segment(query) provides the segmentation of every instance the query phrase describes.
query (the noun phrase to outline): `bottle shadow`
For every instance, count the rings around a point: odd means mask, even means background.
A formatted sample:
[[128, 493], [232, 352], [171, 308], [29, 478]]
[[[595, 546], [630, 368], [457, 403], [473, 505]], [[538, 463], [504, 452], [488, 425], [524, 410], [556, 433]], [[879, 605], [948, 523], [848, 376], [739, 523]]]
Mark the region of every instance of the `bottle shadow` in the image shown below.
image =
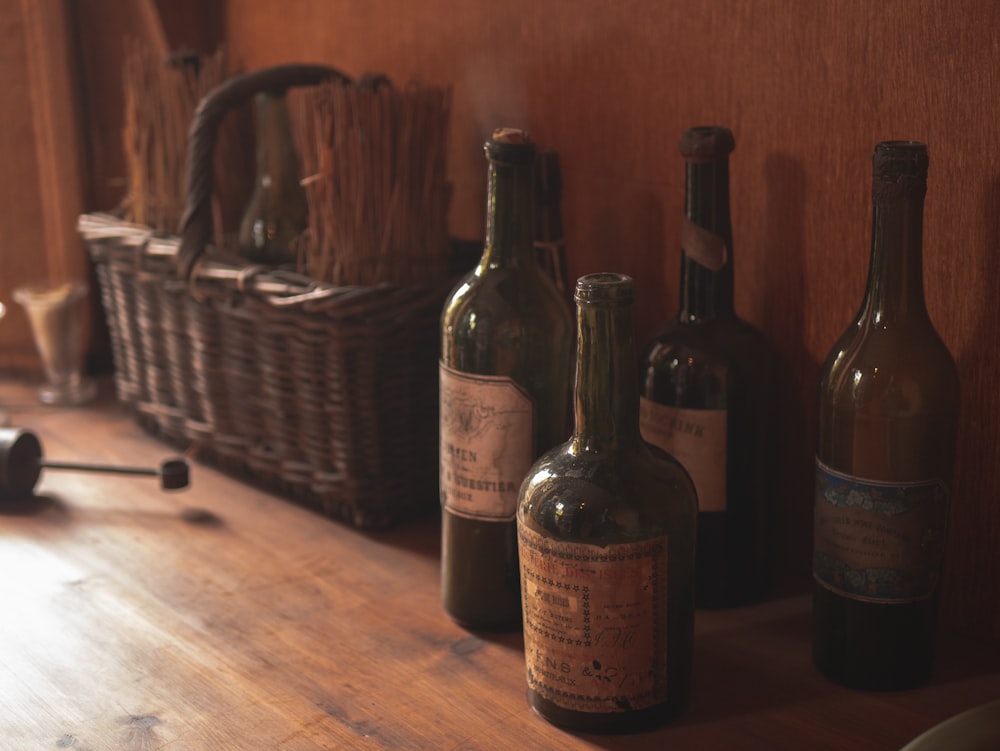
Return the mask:
[[1000, 177], [994, 177], [989, 184], [979, 218], [984, 228], [980, 242], [970, 249], [971, 263], [976, 264], [973, 289], [956, 283], [946, 286], [951, 274], [961, 273], [951, 270], [951, 260], [936, 283], [947, 288], [951, 297], [934, 306], [957, 322], [965, 310], [971, 311], [973, 320], [961, 326], [962, 345], [953, 352], [961, 378], [961, 403], [944, 584], [942, 595], [942, 631], [946, 641], [958, 643], [968, 638], [990, 637], [995, 645], [1000, 628], [1000, 605], [994, 594], [1000, 581], [1000, 561], [991, 542], [1000, 539], [1000, 520], [993, 511], [997, 487], [1000, 483], [1000, 464], [997, 460], [1000, 443], [1000, 421], [991, 418], [1000, 407], [997, 385], [1000, 381], [1000, 298], [995, 292], [1000, 271]]
[[772, 563], [774, 596], [784, 596], [807, 591], [810, 581], [812, 541], [812, 494], [816, 423], [816, 386], [820, 366], [810, 353], [806, 324], [810, 309], [805, 264], [805, 210], [808, 188], [805, 170], [797, 159], [786, 154], [772, 153], [765, 159], [766, 211], [763, 263], [769, 272], [762, 282], [763, 328], [772, 342], [775, 360], [772, 396], [775, 436], [770, 469], [773, 480], [774, 498], [770, 512], [775, 551]]

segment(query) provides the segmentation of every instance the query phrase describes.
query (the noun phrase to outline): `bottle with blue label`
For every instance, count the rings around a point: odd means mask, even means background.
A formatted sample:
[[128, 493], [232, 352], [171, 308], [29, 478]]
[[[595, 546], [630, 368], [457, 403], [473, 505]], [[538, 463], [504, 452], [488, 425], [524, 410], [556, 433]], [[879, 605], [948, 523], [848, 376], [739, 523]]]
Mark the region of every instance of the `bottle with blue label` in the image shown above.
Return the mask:
[[925, 683], [931, 673], [959, 408], [959, 379], [954, 360], [932, 324], [925, 302], [922, 269], [923, 203], [927, 185], [928, 153], [924, 143], [894, 141], [877, 144], [873, 159], [873, 236], [867, 289], [858, 315], [834, 346], [821, 369], [814, 519], [814, 660], [819, 669], [839, 683], [859, 689], [902, 689]]

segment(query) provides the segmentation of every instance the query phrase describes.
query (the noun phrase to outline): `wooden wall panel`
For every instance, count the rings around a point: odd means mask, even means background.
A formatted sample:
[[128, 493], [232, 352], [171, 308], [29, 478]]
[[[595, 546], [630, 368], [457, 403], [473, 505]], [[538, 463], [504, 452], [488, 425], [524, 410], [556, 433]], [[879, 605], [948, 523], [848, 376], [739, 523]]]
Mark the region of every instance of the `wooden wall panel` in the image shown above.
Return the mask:
[[0, 127], [0, 161], [3, 177], [0, 181], [0, 224], [4, 229], [4, 246], [0, 253], [0, 300], [7, 308], [7, 315], [0, 320], [0, 367], [6, 369], [30, 367], [36, 360], [34, 346], [25, 316], [11, 298], [12, 289], [44, 268], [44, 210], [41, 198], [40, 178], [36, 160], [36, 146], [30, 82], [26, 72], [28, 56], [25, 21], [20, 3], [2, 3], [0, 7], [0, 70], [9, 71], [0, 90], [0, 110], [3, 114], [3, 123]]
[[677, 234], [682, 210], [683, 168], [675, 149], [680, 132], [689, 125], [719, 123], [733, 127], [738, 142], [732, 165], [738, 311], [768, 332], [780, 351], [789, 381], [784, 435], [776, 447], [785, 461], [784, 483], [776, 499], [777, 569], [784, 590], [807, 586], [811, 540], [811, 476], [818, 363], [854, 313], [864, 290], [870, 239], [870, 155], [876, 141], [892, 138], [920, 139], [930, 144], [931, 169], [926, 211], [925, 277], [931, 314], [962, 367], [964, 418], [961, 431], [945, 604], [948, 625], [1000, 634], [1000, 558], [1000, 506], [997, 502], [1000, 397], [998, 253], [1000, 241], [1000, 151], [994, 146], [1000, 97], [1000, 5], [987, 0], [841, 1], [641, 0], [510, 0], [506, 3], [390, 0], [284, 0], [280, 3], [222, 0], [226, 44], [248, 69], [286, 61], [324, 61], [353, 74], [379, 69], [400, 82], [413, 78], [455, 85], [449, 160], [455, 195], [450, 221], [453, 235], [469, 238], [482, 236], [484, 172], [480, 146], [491, 128], [502, 123], [527, 127], [542, 145], [560, 150], [565, 174], [564, 216], [573, 275], [609, 268], [633, 273], [638, 281], [637, 325], [643, 338], [675, 311], [678, 276]]

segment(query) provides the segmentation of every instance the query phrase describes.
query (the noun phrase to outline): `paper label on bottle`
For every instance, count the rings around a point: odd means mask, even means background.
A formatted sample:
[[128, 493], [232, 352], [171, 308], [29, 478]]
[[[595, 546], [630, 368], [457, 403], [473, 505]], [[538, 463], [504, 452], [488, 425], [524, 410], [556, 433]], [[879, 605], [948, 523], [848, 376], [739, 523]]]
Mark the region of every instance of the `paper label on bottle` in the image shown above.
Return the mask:
[[645, 440], [670, 454], [686, 469], [696, 488], [699, 512], [724, 512], [727, 508], [727, 409], [686, 409], [660, 404], [645, 397], [640, 397], [640, 431]]
[[563, 709], [592, 713], [607, 713], [637, 710], [667, 701], [667, 537], [640, 542], [605, 546], [555, 541], [519, 524], [518, 534], [528, 687]]
[[440, 364], [440, 485], [442, 504], [448, 511], [468, 518], [499, 521], [513, 521], [520, 486], [533, 461], [534, 412], [532, 398], [511, 378], [464, 374]]
[[818, 583], [836, 593], [853, 599], [881, 603], [906, 603], [930, 597], [938, 586], [943, 558], [948, 502], [946, 486], [938, 481], [890, 483], [865, 479], [837, 472], [817, 459], [814, 523], [814, 577]]
[[686, 255], [700, 265], [714, 272], [720, 271], [728, 261], [728, 252], [724, 238], [698, 225], [686, 216], [682, 221], [681, 232], [681, 245]]

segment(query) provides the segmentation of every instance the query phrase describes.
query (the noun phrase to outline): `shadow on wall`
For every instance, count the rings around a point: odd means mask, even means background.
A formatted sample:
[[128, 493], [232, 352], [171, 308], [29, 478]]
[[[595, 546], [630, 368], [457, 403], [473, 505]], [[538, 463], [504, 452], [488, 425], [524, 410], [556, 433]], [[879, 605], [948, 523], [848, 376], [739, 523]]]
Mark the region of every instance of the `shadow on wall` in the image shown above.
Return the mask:
[[818, 373], [820, 365], [812, 358], [806, 337], [805, 315], [808, 308], [804, 251], [805, 237], [806, 171], [796, 159], [786, 154], [772, 153], [765, 159], [764, 176], [766, 191], [765, 239], [761, 262], [768, 271], [762, 278], [763, 328], [774, 346], [776, 359], [774, 388], [776, 431], [773, 454], [774, 495], [772, 527], [775, 544], [773, 590], [775, 595], [807, 591], [811, 578], [812, 518]]
[[[605, 271], [623, 273], [633, 277], [635, 288], [634, 316], [637, 354], [650, 336], [676, 314], [676, 290], [665, 272], [664, 263], [676, 264], [679, 269], [680, 245], [666, 236], [664, 210], [660, 195], [647, 191], [639, 191], [611, 200], [587, 222], [581, 223], [581, 230], [590, 233], [592, 247], [596, 248], [598, 255], [593, 258], [581, 258], [582, 253], [570, 260], [570, 266], [577, 275]], [[571, 246], [567, 254], [574, 254]]]
[[[953, 353], [959, 369], [961, 389], [961, 408], [947, 552], [942, 614], [944, 629], [967, 631], [994, 639], [1000, 634], [1000, 610], [993, 606], [989, 622], [979, 615], [984, 610], [983, 593], [992, 589], [1000, 578], [1000, 558], [995, 554], [1000, 541], [1000, 508], [995, 501], [1000, 478], [1000, 422], [995, 414], [983, 414], [983, 405], [994, 401], [1000, 373], [1000, 295], [996, 295], [1000, 268], [1000, 176], [988, 183], [981, 213], [984, 229], [979, 256], [982, 260], [975, 274], [981, 288], [967, 291], [966, 298], [951, 301], [960, 320], [960, 308], [970, 306], [975, 312], [962, 351]], [[964, 251], [956, 247], [956, 263], [963, 262]]]
[[677, 289], [667, 289], [668, 278], [663, 264], [669, 263], [679, 268], [681, 252], [679, 242], [666, 236], [664, 210], [660, 196], [653, 193], [644, 192], [636, 196], [629, 209], [625, 224], [628, 228], [624, 238], [625, 246], [606, 245], [609, 263], [621, 262], [610, 260], [622, 258], [621, 247], [629, 247], [633, 249], [631, 268], [625, 271], [634, 277], [636, 298], [637, 352], [642, 350], [652, 333], [644, 323], [652, 322], [654, 330], [662, 327], [676, 312]]

